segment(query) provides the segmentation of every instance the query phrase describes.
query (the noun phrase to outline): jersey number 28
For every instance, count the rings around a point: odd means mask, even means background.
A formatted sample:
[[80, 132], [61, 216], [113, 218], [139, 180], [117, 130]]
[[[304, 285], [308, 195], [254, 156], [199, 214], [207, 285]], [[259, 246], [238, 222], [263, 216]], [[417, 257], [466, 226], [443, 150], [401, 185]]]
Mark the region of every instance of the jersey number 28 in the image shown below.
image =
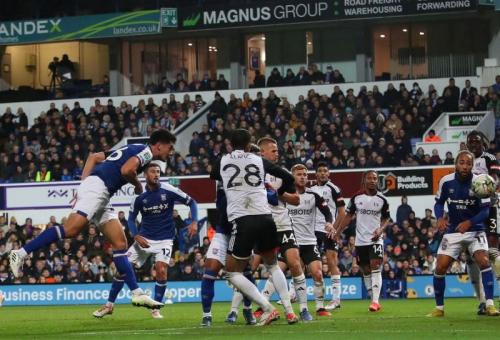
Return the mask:
[[[245, 173], [244, 180], [247, 185], [254, 187], [261, 185], [262, 181], [259, 168], [253, 164], [248, 164], [244, 169]], [[235, 170], [234, 174], [231, 176], [227, 185], [227, 188], [237, 187], [242, 185], [242, 182], [233, 182], [238, 177], [241, 172], [241, 170], [237, 165], [233, 164], [227, 164], [223, 167], [223, 171], [226, 171], [231, 168]], [[251, 180], [251, 178], [256, 178], [256, 180]]]

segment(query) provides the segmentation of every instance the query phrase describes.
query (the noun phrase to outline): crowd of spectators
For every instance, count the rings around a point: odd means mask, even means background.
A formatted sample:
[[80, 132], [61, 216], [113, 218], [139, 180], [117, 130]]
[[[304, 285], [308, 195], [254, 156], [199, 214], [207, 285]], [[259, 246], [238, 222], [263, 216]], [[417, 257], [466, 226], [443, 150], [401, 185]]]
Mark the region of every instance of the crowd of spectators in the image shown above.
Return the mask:
[[[314, 62], [307, 67], [303, 66], [296, 73], [290, 68], [288, 68], [285, 75], [281, 74], [278, 68], [274, 67], [267, 79], [259, 70], [253, 71], [253, 76], [252, 81], [249, 85], [250, 88], [279, 87], [284, 86], [296, 86], [346, 83], [345, 79], [341, 72], [331, 66], [327, 66], [326, 72], [322, 72]], [[229, 90], [229, 83], [223, 74], [219, 74], [218, 79], [213, 79], [209, 73], [205, 73], [201, 80], [196, 72], [192, 77], [190, 82], [186, 79], [185, 72], [177, 73], [175, 80], [172, 82], [165, 75], [158, 83], [152, 82], [147, 83], [143, 90], [137, 91], [137, 94], [151, 94], [176, 92], [225, 90]]]
[[[436, 150], [427, 155], [421, 148], [412, 153], [412, 141], [421, 140], [423, 134], [442, 112], [493, 110], [500, 122], [500, 102], [497, 91], [500, 85], [491, 87], [486, 95], [482, 96], [466, 81], [462, 90], [457, 86], [452, 78], [441, 94], [431, 84], [425, 92], [416, 82], [408, 89], [403, 82], [396, 89], [391, 82], [383, 93], [376, 84], [370, 89], [363, 85], [358, 93], [349, 88], [345, 93], [335, 84], [331, 94], [320, 94], [311, 89], [292, 103], [285, 97], [278, 97], [273, 89], [266, 96], [260, 91], [253, 99], [246, 92], [241, 99], [232, 94], [227, 102], [217, 91], [207, 116], [207, 124], [193, 134], [188, 154], [171, 153], [166, 175], [199, 175], [209, 173], [213, 161], [221, 154], [230, 150], [228, 135], [234, 128], [248, 128], [256, 142], [262, 136], [271, 136], [278, 141], [281, 153], [280, 164], [288, 168], [299, 162], [312, 168], [319, 162], [327, 162], [331, 169], [452, 164], [454, 155], [450, 153], [443, 155]], [[21, 107], [14, 113], [9, 109], [0, 117], [0, 181], [16, 182], [78, 179], [88, 152], [108, 150], [124, 136], [147, 136], [156, 128], [174, 129], [206, 103], [199, 94], [194, 99], [185, 93], [181, 102], [172, 94], [167, 98], [156, 104], [151, 96], [147, 101], [141, 99], [135, 107], [130, 103], [121, 102], [117, 107], [110, 98], [105, 104], [97, 100], [87, 113], [76, 101], [71, 109], [67, 104], [58, 109], [53, 103], [37, 118], [32, 126], [28, 126], [28, 118]], [[498, 155], [499, 146], [492, 140], [489, 151]]]
[[106, 103], [101, 103], [99, 99], [95, 99], [95, 104], [86, 112], [77, 101], [71, 108], [65, 104], [60, 108], [51, 103], [49, 108], [38, 116], [30, 127], [26, 113], [20, 107], [15, 114], [9, 107], [0, 118], [0, 182], [66, 181], [79, 179], [87, 156], [90, 152], [107, 151], [124, 137], [147, 137], [154, 129], [163, 128], [173, 130], [205, 104], [200, 94], [193, 98], [188, 94], [184, 94], [181, 101], [177, 100], [174, 94], [170, 94], [168, 99], [164, 98], [160, 103], [154, 103], [152, 98], [139, 101], [136, 106], [123, 101], [117, 107], [110, 98]]
[[[39, 234], [45, 227], [49, 228], [64, 223], [64, 219], [58, 222], [53, 216], [45, 226], [33, 225], [31, 219], [26, 219], [22, 225], [13, 217], [8, 221], [0, 215], [0, 284], [39, 283], [61, 283], [110, 282], [116, 273], [116, 269], [113, 263], [111, 246], [95, 226], [91, 224], [87, 230], [73, 239], [63, 240], [33, 254], [24, 264], [22, 278], [14, 279], [8, 270], [7, 254], [10, 250], [18, 248]], [[436, 264], [436, 256], [441, 237], [437, 231], [436, 220], [432, 215], [432, 211], [427, 209], [424, 217], [418, 218], [409, 204], [404, 196], [391, 225], [386, 229], [384, 245], [385, 251], [383, 266], [384, 283], [396, 285], [405, 282], [408, 276], [423, 275], [432, 275]], [[183, 220], [175, 210], [174, 217], [177, 232], [173, 255], [168, 267], [168, 279], [172, 281], [181, 280], [199, 280], [203, 273], [204, 257], [214, 233], [209, 231], [208, 236], [194, 242], [183, 240], [184, 231], [191, 222], [189, 219]], [[354, 228], [352, 224], [344, 233], [343, 244], [339, 252], [339, 267], [343, 277], [362, 277], [354, 244]], [[152, 262], [147, 262], [145, 266], [136, 272], [140, 281], [153, 281], [155, 274]], [[449, 269], [450, 274], [466, 274], [465, 252]], [[119, 216], [130, 244], [132, 239], [128, 230], [125, 214], [120, 211]], [[254, 274], [256, 278], [267, 278], [268, 274], [264, 266], [260, 266]], [[328, 273], [326, 258], [323, 255], [323, 271], [326, 278]], [[393, 297], [389, 288], [385, 297]]]

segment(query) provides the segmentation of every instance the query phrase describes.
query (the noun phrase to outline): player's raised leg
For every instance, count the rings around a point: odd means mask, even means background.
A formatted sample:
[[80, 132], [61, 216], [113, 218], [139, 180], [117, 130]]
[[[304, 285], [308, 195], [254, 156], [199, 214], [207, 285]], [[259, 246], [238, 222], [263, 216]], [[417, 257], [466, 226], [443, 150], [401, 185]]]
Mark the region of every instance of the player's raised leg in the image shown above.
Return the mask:
[[12, 250], [9, 254], [9, 262], [11, 271], [16, 278], [20, 276], [23, 263], [27, 255], [42, 248], [49, 246], [50, 244], [66, 238], [71, 238], [75, 237], [87, 226], [88, 221], [84, 212], [71, 213], [68, 219], [64, 226], [56, 226], [48, 228], [33, 240], [18, 250]]

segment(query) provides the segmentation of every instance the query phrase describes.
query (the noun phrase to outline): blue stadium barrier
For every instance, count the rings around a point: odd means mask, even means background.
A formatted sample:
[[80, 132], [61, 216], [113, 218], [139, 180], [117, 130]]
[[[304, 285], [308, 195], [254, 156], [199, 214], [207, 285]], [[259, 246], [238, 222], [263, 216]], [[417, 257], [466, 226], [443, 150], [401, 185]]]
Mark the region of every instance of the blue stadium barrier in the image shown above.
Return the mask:
[[[0, 286], [0, 292], [5, 295], [4, 306], [15, 305], [64, 305], [87, 304], [103, 304], [107, 299], [111, 283], [97, 283], [95, 284], [57, 284], [35, 285], [6, 285]], [[174, 281], [168, 283], [167, 299], [171, 299], [173, 303], [192, 302], [200, 302], [200, 281]], [[467, 275], [448, 275], [445, 297], [474, 297], [474, 292]], [[432, 276], [416, 276], [408, 278], [407, 283], [408, 298], [433, 298]], [[342, 278], [342, 299], [361, 299], [367, 296], [360, 277]], [[232, 297], [232, 289], [225, 280], [217, 280], [215, 288], [216, 292], [214, 300], [220, 302], [230, 301]], [[117, 303], [130, 303], [130, 291], [124, 287], [118, 298]], [[308, 300], [314, 300], [312, 279], [307, 279], [307, 287]], [[146, 282], [139, 285], [149, 293], [154, 292], [154, 282]], [[326, 300], [331, 298], [331, 291], [330, 280], [326, 278]], [[264, 287], [266, 280], [261, 280], [257, 282], [260, 290]], [[272, 298], [277, 299], [276, 294]], [[497, 286], [495, 292], [499, 291]]]
[[[12, 285], [0, 286], [0, 290], [5, 296], [4, 306], [15, 305], [63, 305], [86, 304], [102, 304], [107, 300], [111, 283], [98, 283], [94, 284], [57, 284], [35, 285]], [[168, 287], [166, 295], [167, 299], [171, 299], [173, 303], [190, 302], [201, 302], [201, 294], [200, 281], [173, 281], [168, 283]], [[342, 280], [342, 295], [344, 299], [362, 299], [362, 286], [360, 278], [346, 278]], [[231, 301], [232, 295], [232, 289], [225, 280], [218, 280], [215, 284], [215, 290], [216, 292], [214, 301]], [[119, 295], [116, 303], [130, 303], [130, 292], [128, 288], [124, 288]], [[139, 285], [149, 293], [154, 292], [154, 282], [146, 282]], [[308, 287], [307, 291], [309, 300], [314, 300], [313, 291], [313, 285], [312, 280], [308, 279], [307, 282]], [[260, 290], [264, 287], [266, 280], [260, 280], [258, 284]], [[331, 286], [326, 286], [327, 297], [331, 296]]]

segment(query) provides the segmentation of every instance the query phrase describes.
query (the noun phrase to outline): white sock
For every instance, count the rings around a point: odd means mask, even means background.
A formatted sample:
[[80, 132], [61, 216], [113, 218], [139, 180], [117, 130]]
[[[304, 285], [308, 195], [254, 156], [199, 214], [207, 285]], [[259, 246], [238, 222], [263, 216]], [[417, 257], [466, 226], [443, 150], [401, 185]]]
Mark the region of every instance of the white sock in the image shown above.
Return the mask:
[[467, 264], [467, 267], [470, 278], [470, 280], [473, 285], [476, 295], [481, 303], [485, 303], [486, 299], [483, 286], [482, 284], [482, 280], [480, 270], [478, 265], [474, 262]]
[[314, 281], [314, 285], [313, 290], [315, 298], [316, 308], [316, 310], [323, 308], [324, 308], [324, 294], [325, 290], [324, 286], [323, 281]]
[[372, 270], [371, 274], [372, 290], [372, 302], [378, 303], [380, 295], [382, 283], [382, 277], [380, 269], [376, 270]]
[[288, 289], [288, 284], [286, 278], [281, 269], [277, 264], [269, 266], [265, 266], [269, 272], [271, 276], [272, 284], [273, 282], [274, 287], [278, 293], [281, 301], [286, 313], [293, 313], [293, 309], [290, 300]]
[[244, 298], [242, 294], [239, 290], [235, 289], [233, 291], [233, 295], [231, 303], [231, 312], [234, 312], [238, 314], [239, 308]]
[[139, 295], [144, 294], [144, 290], [143, 292], [142, 288], [138, 287], [140, 288], [137, 288], [131, 291], [133, 292], [130, 292], [134, 295]]
[[372, 295], [372, 282], [371, 275], [364, 275], [363, 278], [364, 283], [369, 297], [373, 296]]
[[436, 309], [443, 311], [444, 310], [444, 306], [436, 306]]
[[293, 300], [297, 294], [295, 291], [295, 287], [293, 283], [293, 279], [291, 279], [289, 283], [288, 281], [288, 294], [290, 294], [290, 300]]
[[273, 283], [271, 276], [269, 276], [269, 277], [261, 293], [262, 293], [263, 296], [269, 301], [276, 290]]
[[18, 255], [22, 258], [20, 259], [24, 259], [28, 254], [24, 248], [22, 247], [18, 250]]
[[307, 292], [306, 279], [304, 274], [299, 275], [301, 276], [293, 277], [293, 281], [294, 287], [301, 311], [304, 309], [308, 310], [307, 299]]
[[105, 305], [106, 306], [112, 308], [114, 307], [114, 303], [109, 301], [107, 301]]
[[486, 301], [486, 305], [487, 307], [490, 306], [494, 306], [494, 302], [493, 299], [487, 299]]
[[341, 291], [341, 276], [339, 275], [331, 275], [332, 295], [332, 300], [335, 301], [340, 301]]
[[263, 310], [267, 312], [273, 310], [273, 306], [266, 299], [258, 290], [256, 286], [246, 278], [245, 278], [241, 272], [228, 272], [227, 275], [229, 282], [235, 287], [243, 294], [251, 300], [259, 305]]
[[211, 317], [212, 316], [211, 312], [205, 313], [204, 311], [203, 313], [203, 317]]

